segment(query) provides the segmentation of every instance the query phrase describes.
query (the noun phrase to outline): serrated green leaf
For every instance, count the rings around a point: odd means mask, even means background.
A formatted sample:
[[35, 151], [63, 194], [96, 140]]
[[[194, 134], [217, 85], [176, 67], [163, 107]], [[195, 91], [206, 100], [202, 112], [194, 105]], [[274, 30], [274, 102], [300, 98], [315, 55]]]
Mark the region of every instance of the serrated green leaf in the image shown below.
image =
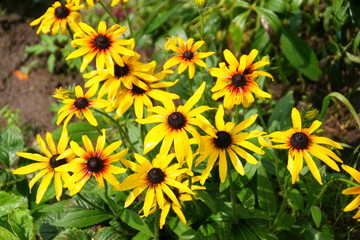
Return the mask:
[[85, 233], [80, 230], [76, 229], [66, 229], [66, 230], [59, 233], [53, 240], [88, 240], [88, 238]]
[[13, 231], [20, 239], [25, 240], [34, 240], [35, 238], [34, 230], [33, 219], [29, 210], [27, 209], [16, 209], [8, 215], [8, 222], [10, 225]]
[[4, 128], [0, 133], [0, 162], [4, 163], [6, 166], [10, 168], [18, 158], [18, 157], [15, 152], [21, 152], [24, 148], [24, 141], [22, 133], [20, 128], [16, 126], [12, 125]]
[[260, 161], [257, 173], [257, 191], [258, 201], [260, 209], [270, 216], [274, 216], [275, 215], [277, 211], [277, 207], [275, 194], [270, 180], [266, 172], [264, 167]]
[[27, 208], [27, 204], [28, 203], [24, 202], [23, 198], [19, 196], [13, 195], [4, 191], [0, 191], [0, 217], [4, 216], [8, 214], [17, 208], [21, 208], [25, 209]]
[[119, 216], [122, 221], [128, 225], [144, 233], [151, 237], [153, 237], [153, 233], [148, 226], [144, 220], [137, 213], [132, 210], [128, 209], [125, 208], [120, 214], [120, 216]]
[[0, 226], [0, 239], [7, 240], [23, 240], [21, 239], [20, 239], [17, 237], [12, 233], [8, 230]]
[[321, 223], [322, 218], [322, 214], [320, 208], [317, 206], [312, 206], [310, 210], [311, 210], [311, 214], [314, 222], [317, 228], [319, 228]]
[[98, 224], [106, 220], [113, 218], [113, 216], [109, 214], [103, 212], [99, 210], [79, 210], [81, 211], [70, 212], [67, 214], [61, 219], [52, 223], [51, 224], [55, 226], [66, 227], [66, 228], [71, 227], [82, 228]]
[[290, 29], [284, 28], [283, 33], [281, 36], [280, 41], [283, 52], [284, 55], [295, 68], [306, 76], [311, 80], [315, 81], [319, 81], [321, 76], [322, 76], [322, 72], [318, 65], [320, 64], [315, 53], [311, 47], [310, 47], [306, 41], [300, 38], [292, 31]]

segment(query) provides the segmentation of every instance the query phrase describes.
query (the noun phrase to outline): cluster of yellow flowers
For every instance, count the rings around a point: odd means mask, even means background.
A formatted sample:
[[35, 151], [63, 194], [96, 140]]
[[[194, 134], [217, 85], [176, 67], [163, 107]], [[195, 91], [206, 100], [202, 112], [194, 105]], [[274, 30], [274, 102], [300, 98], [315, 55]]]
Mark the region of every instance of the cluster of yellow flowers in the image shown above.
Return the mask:
[[[225, 109], [233, 109], [236, 104], [247, 107], [254, 102], [254, 96], [260, 98], [271, 98], [270, 94], [262, 90], [257, 82], [259, 75], [273, 79], [273, 75], [258, 69], [269, 64], [267, 60], [254, 61], [258, 54], [256, 49], [238, 58], [227, 48], [223, 53], [226, 62], [219, 63], [219, 67], [208, 69], [211, 76], [216, 77], [216, 83], [211, 89], [213, 100], [222, 100], [216, 111], [214, 125], [201, 114], [215, 109], [207, 105], [196, 106], [206, 90], [206, 82], [202, 83], [190, 98], [182, 105], [177, 104], [172, 100], [179, 99], [179, 95], [162, 90], [176, 84], [179, 80], [171, 82], [163, 80], [174, 71], [168, 69], [178, 64], [179, 75], [188, 69], [189, 82], [194, 80], [196, 65], [207, 69], [207, 64], [202, 60], [216, 53], [198, 51], [206, 42], [171, 37], [164, 48], [177, 53], [164, 63], [162, 71], [156, 72], [156, 62], [144, 63], [140, 61], [141, 55], [135, 51], [135, 39], [124, 39], [120, 38], [128, 28], [116, 24], [108, 28], [106, 22], [100, 21], [97, 30], [81, 21], [81, 14], [77, 11], [85, 6], [78, 0], [66, 0], [66, 4], [57, 2], [41, 17], [32, 22], [31, 26], [40, 24], [38, 32], [56, 34], [60, 28], [62, 33], [67, 33], [67, 25], [75, 32], [71, 43], [73, 47], [81, 46], [65, 59], [84, 57], [79, 72], [84, 72], [95, 57], [96, 69], [82, 75], [87, 79], [85, 87], [89, 89], [85, 93], [82, 87], [76, 85], [74, 98], [67, 90], [59, 89], [54, 96], [62, 100], [63, 106], [58, 112], [57, 124], [63, 123], [63, 131], [56, 148], [51, 133], [46, 133], [46, 143], [39, 134], [37, 140], [44, 155], [31, 153], [17, 153], [20, 156], [37, 162], [17, 169], [14, 174], [28, 174], [40, 170], [29, 183], [30, 189], [44, 175], [37, 192], [36, 202], [39, 203], [53, 178], [58, 201], [65, 187], [69, 189], [71, 195], [78, 193], [91, 176], [95, 177], [100, 189], [104, 187], [104, 179], [118, 191], [132, 190], [125, 203], [126, 208], [146, 189], [143, 210], [144, 216], [149, 216], [157, 207], [162, 210], [160, 221], [162, 227], [165, 223], [165, 219], [171, 207], [183, 222], [186, 222], [179, 200], [186, 201], [192, 200], [196, 190], [201, 190], [205, 187], [193, 183], [198, 182], [202, 185], [206, 182], [214, 165], [218, 160], [220, 181], [225, 182], [229, 161], [240, 175], [244, 175], [243, 159], [252, 164], [259, 162], [251, 153], [264, 154], [263, 147], [282, 149], [288, 149], [288, 169], [292, 175], [292, 184], [299, 180], [299, 175], [305, 161], [315, 179], [322, 185], [320, 173], [311, 155], [315, 156], [336, 171], [340, 171], [337, 162], [343, 162], [335, 153], [320, 144], [324, 144], [340, 149], [342, 145], [327, 138], [313, 135], [314, 131], [320, 127], [321, 122], [315, 120], [308, 129], [303, 127], [299, 111], [294, 107], [291, 115], [293, 127], [285, 131], [268, 133], [257, 130], [245, 131], [257, 120], [258, 114], [253, 115], [239, 123], [224, 121]], [[116, 141], [106, 146], [106, 133], [103, 129], [94, 147], [87, 135], [82, 137], [84, 148], [68, 138], [67, 125], [75, 114], [80, 120], [84, 118], [91, 124], [97, 127], [98, 123], [93, 114], [94, 109], [103, 109], [107, 113], [113, 112], [114, 120], [120, 117], [133, 106], [137, 122], [143, 124], [158, 123], [145, 135], [143, 155], [153, 151], [162, 142], [155, 158], [151, 161], [137, 153], [133, 152], [136, 162], [125, 159], [128, 152], [128, 148], [118, 151], [123, 141]], [[205, 170], [198, 176], [194, 176], [193, 165], [197, 166], [206, 161]], [[133, 172], [121, 183], [114, 175], [124, 173], [129, 170]], [[360, 174], [346, 165], [345, 170], [351, 172], [359, 183]], [[349, 204], [346, 210], [354, 210], [360, 203], [357, 196], [357, 202]], [[345, 194], [358, 193], [358, 189], [348, 189]], [[259, 145], [254, 144], [250, 139], [258, 139]], [[91, 7], [95, 4], [92, 0], [86, 0]], [[184, 175], [192, 177], [191, 185]], [[117, 4], [120, 0], [113, 0], [111, 6]], [[192, 145], [198, 145], [197, 150], [193, 151]], [[119, 162], [126, 168], [114, 165]], [[148, 114], [144, 114], [144, 106], [146, 106]], [[207, 134], [202, 136], [201, 131]]]

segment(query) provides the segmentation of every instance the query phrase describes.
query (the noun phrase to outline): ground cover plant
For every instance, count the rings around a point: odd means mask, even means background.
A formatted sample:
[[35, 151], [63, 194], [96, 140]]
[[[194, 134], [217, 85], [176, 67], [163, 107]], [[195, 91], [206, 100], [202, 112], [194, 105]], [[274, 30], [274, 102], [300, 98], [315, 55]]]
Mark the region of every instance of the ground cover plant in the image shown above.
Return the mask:
[[0, 180], [0, 239], [260, 239], [357, 239], [360, 214], [360, 173], [357, 169], [359, 157], [359, 138], [348, 145], [347, 138], [333, 140], [322, 125], [329, 118], [339, 118], [346, 112], [345, 120], [355, 128], [344, 135], [359, 135], [358, 103], [350, 100], [359, 96], [359, 80], [360, 6], [357, 1], [275, 0], [242, 1], [238, 0], [204, 1], [106, 0], [63, 0], [53, 2], [43, 14], [30, 22], [42, 42], [26, 47], [26, 53], [36, 55], [47, 54], [46, 66], [54, 75], [57, 62], [63, 61], [67, 74], [80, 74], [84, 82], [54, 89], [53, 97], [59, 101], [53, 106], [55, 131], [35, 135], [34, 145], [25, 147], [23, 126], [15, 113], [5, 106], [0, 109], [0, 113], [6, 120], [6, 126], [0, 128]]

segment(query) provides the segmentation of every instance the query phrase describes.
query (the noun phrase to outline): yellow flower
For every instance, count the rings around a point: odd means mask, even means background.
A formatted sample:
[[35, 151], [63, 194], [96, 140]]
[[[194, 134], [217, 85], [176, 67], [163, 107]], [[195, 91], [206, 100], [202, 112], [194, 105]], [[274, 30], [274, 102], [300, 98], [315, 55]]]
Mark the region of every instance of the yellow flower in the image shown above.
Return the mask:
[[[357, 194], [357, 196], [342, 210], [346, 212], [351, 211], [357, 208], [359, 208], [360, 204], [360, 185], [354, 187], [348, 188], [342, 191], [342, 194], [346, 195]], [[344, 165], [341, 165], [344, 170], [348, 173], [360, 184], [360, 172], [353, 168], [349, 166], [342, 164]], [[358, 210], [354, 216], [353, 215], [353, 219], [358, 219], [356, 220], [360, 221], [360, 209], [358, 209]]]
[[238, 61], [230, 51], [226, 49], [224, 52], [225, 59], [228, 65], [222, 61], [219, 65], [219, 68], [214, 68], [208, 69], [211, 75], [217, 78], [216, 84], [210, 91], [215, 92], [212, 97], [215, 100], [224, 97], [223, 103], [225, 108], [231, 109], [235, 105], [243, 104], [247, 108], [254, 100], [253, 93], [259, 97], [264, 98], [270, 98], [271, 95], [261, 90], [255, 80], [259, 76], [266, 76], [272, 78], [272, 75], [266, 72], [255, 70], [270, 63], [267, 61], [263, 60], [253, 63], [253, 62], [259, 52], [255, 49], [252, 50], [249, 55], [242, 55]]
[[53, 96], [55, 98], [63, 100], [68, 99], [71, 97], [71, 92], [69, 90], [65, 89], [62, 88], [62, 87], [58, 87], [60, 88], [57, 88]]
[[67, 147], [69, 139], [67, 131], [65, 127], [63, 130], [57, 146], [57, 148], [55, 144], [51, 133], [49, 132], [46, 133], [46, 144], [42, 138], [38, 133], [37, 137], [37, 141], [39, 144], [41, 152], [45, 155], [34, 153], [18, 152], [17, 155], [24, 158], [32, 160], [37, 162], [17, 169], [12, 172], [15, 174], [27, 174], [35, 172], [40, 170], [29, 183], [29, 187], [30, 191], [35, 183], [44, 176], [39, 186], [36, 196], [36, 203], [39, 204], [43, 197], [52, 179], [54, 179], [55, 190], [56, 194], [56, 199], [59, 201], [63, 191], [62, 181], [66, 182], [70, 179], [70, 175], [66, 172], [62, 172], [58, 171], [58, 167], [65, 164], [70, 162], [74, 159], [75, 155], [71, 149]]
[[205, 132], [206, 132], [211, 136], [202, 136], [199, 145], [198, 153], [200, 153], [200, 155], [196, 162], [196, 166], [209, 157], [206, 169], [203, 172], [201, 178], [201, 185], [205, 182], [216, 161], [219, 160], [219, 173], [221, 182], [225, 181], [227, 174], [227, 154], [229, 157], [234, 167], [239, 174], [244, 175], [244, 168], [238, 156], [253, 164], [257, 164], [258, 161], [253, 156], [243, 149], [243, 148], [259, 154], [264, 154], [263, 150], [259, 147], [245, 140], [257, 137], [259, 135], [246, 132], [240, 132], [253, 124], [257, 118], [257, 114], [255, 114], [235, 126], [235, 123], [231, 122], [224, 123], [224, 108], [220, 105], [215, 117], [215, 128], [203, 120], [205, 125], [201, 126]]
[[186, 185], [176, 180], [178, 176], [185, 173], [192, 176], [192, 172], [188, 169], [182, 168], [181, 170], [178, 163], [168, 166], [174, 158], [175, 154], [164, 155], [158, 154], [155, 159], [153, 159], [152, 163], [144, 157], [135, 153], [135, 158], [138, 163], [126, 160], [122, 160], [123, 164], [135, 172], [135, 173], [128, 176], [116, 189], [123, 191], [135, 188], [129, 195], [125, 203], [125, 207], [128, 207], [137, 197], [140, 194], [147, 188], [147, 191], [145, 196], [143, 209], [145, 216], [148, 216], [155, 200], [161, 209], [164, 205], [167, 197], [179, 206], [180, 204], [174, 192], [170, 187], [194, 194]]
[[167, 37], [167, 41], [164, 45], [164, 49], [166, 50], [170, 50], [170, 47], [168, 46], [172, 45], [176, 45], [177, 43], [177, 38], [173, 36], [169, 37]]
[[74, 173], [70, 178], [66, 185], [73, 184], [70, 193], [71, 196], [79, 192], [92, 175], [94, 176], [99, 185], [99, 189], [102, 189], [104, 185], [104, 179], [112, 185], [117, 187], [120, 183], [113, 174], [122, 174], [127, 170], [111, 164], [123, 160], [129, 149], [125, 149], [115, 154], [111, 155], [111, 154], [122, 145], [122, 141], [116, 141], [105, 148], [106, 137], [106, 133], [103, 128], [102, 133], [98, 138], [96, 147], [94, 148], [90, 139], [85, 135], [81, 136], [85, 149], [81, 148], [76, 142], [72, 141], [70, 143], [71, 148], [77, 156], [72, 162], [63, 165], [59, 167], [59, 171], [69, 171]]
[[310, 110], [305, 113], [305, 118], [310, 121], [314, 120], [318, 115], [319, 111], [319, 110], [315, 108], [311, 110]]
[[[174, 72], [170, 70], [165, 70], [153, 75], [155, 79], [149, 79], [143, 78], [133, 82], [131, 88], [125, 88], [120, 91], [118, 96], [113, 104], [117, 109], [114, 118], [116, 119], [123, 115], [130, 107], [134, 104], [136, 118], [141, 119], [143, 118], [144, 104], [149, 109], [153, 107], [152, 99], [162, 102], [163, 105], [165, 101], [170, 101], [174, 99], [179, 99], [179, 96], [176, 94], [167, 92], [160, 89], [170, 87], [176, 84], [179, 81], [177, 80], [173, 82], [159, 81], [165, 78], [167, 74], [171, 74]], [[156, 66], [156, 62], [152, 62], [153, 68], [149, 73], [152, 75], [154, 70]], [[105, 110], [107, 111], [111, 111], [111, 108]]]
[[205, 0], [194, 0], [195, 5], [202, 6], [205, 4]]
[[164, 64], [163, 69], [167, 69], [175, 65], [180, 64], [178, 70], [179, 75], [188, 68], [189, 74], [189, 78], [192, 79], [195, 73], [195, 64], [196, 64], [202, 67], [207, 68], [207, 66], [205, 62], [200, 59], [205, 58], [214, 54], [214, 52], [206, 52], [196, 53], [196, 51], [206, 42], [202, 41], [198, 41], [194, 43], [194, 39], [192, 38], [188, 39], [185, 43], [181, 37], [178, 37], [177, 40], [179, 47], [174, 44], [168, 44], [168, 48], [175, 52], [180, 54], [171, 58]]
[[288, 158], [288, 163], [287, 167], [291, 174], [293, 184], [299, 180], [299, 174], [303, 167], [303, 162], [304, 158], [308, 167], [312, 174], [319, 183], [322, 184], [321, 177], [317, 166], [311, 156], [312, 155], [318, 158], [330, 167], [336, 171], [341, 171], [335, 161], [342, 163], [343, 162], [334, 152], [323, 146], [318, 144], [325, 144], [339, 149], [343, 149], [340, 144], [328, 138], [312, 135], [313, 132], [320, 127], [322, 123], [316, 119], [309, 128], [302, 128], [302, 120], [299, 111], [293, 107], [291, 115], [293, 127], [285, 131], [279, 131], [269, 134], [268, 136], [272, 142], [281, 144], [272, 146], [272, 148], [283, 149], [289, 149]]
[[45, 14], [40, 17], [41, 18], [36, 19], [30, 23], [30, 26], [40, 25], [37, 31], [37, 34], [41, 33], [49, 33], [51, 30], [51, 34], [54, 35], [58, 33], [60, 28], [63, 35], [67, 33], [67, 23], [74, 32], [81, 30], [78, 25], [81, 18], [81, 14], [77, 11], [85, 6], [83, 5], [76, 5], [70, 0], [66, 0], [65, 4], [58, 1], [53, 4], [52, 7], [48, 8]]
[[[120, 2], [120, 0], [112, 0], [111, 6], [114, 6]], [[126, 3], [129, 1], [127, 0], [122, 0], [122, 2]]]
[[114, 73], [114, 62], [120, 66], [124, 66], [124, 62], [120, 56], [120, 54], [128, 56], [134, 56], [135, 52], [127, 48], [123, 47], [123, 45], [129, 45], [133, 43], [133, 39], [127, 40], [118, 38], [126, 31], [126, 26], [120, 26], [116, 24], [108, 29], [105, 21], [101, 21], [98, 26], [98, 32], [88, 25], [82, 22], [79, 23], [82, 31], [79, 31], [74, 34], [74, 39], [71, 43], [73, 47], [82, 46], [82, 47], [76, 50], [69, 55], [66, 59], [67, 60], [79, 57], [85, 55], [82, 63], [80, 68], [80, 72], [84, 71], [88, 65], [93, 59], [96, 55], [96, 66], [97, 70], [104, 69], [105, 64], [108, 70], [112, 73]]
[[192, 164], [193, 156], [189, 138], [187, 132], [189, 132], [195, 139], [199, 139], [199, 134], [193, 126], [201, 124], [199, 120], [195, 117], [205, 111], [212, 109], [207, 106], [201, 106], [191, 110], [191, 109], [200, 99], [204, 91], [206, 83], [204, 82], [195, 93], [186, 103], [175, 108], [173, 101], [164, 101], [164, 107], [158, 106], [153, 107], [148, 110], [150, 112], [157, 113], [144, 119], [137, 119], [136, 121], [142, 124], [153, 123], [160, 123], [149, 131], [145, 138], [144, 145], [144, 155], [153, 149], [162, 139], [163, 141], [159, 152], [163, 154], [168, 154], [173, 142], [174, 144], [174, 151], [181, 166], [186, 157], [187, 165], [191, 170]]
[[[98, 97], [101, 98], [108, 93], [108, 100], [113, 101], [121, 87], [121, 83], [127, 88], [129, 89], [135, 84], [142, 88], [146, 88], [148, 86], [140, 80], [151, 81], [157, 81], [156, 77], [148, 73], [153, 67], [153, 63], [151, 64], [145, 64], [139, 61], [141, 55], [135, 53], [135, 56], [126, 56], [122, 57], [123, 65], [122, 67], [115, 63], [114, 69], [114, 73], [112, 73], [108, 70], [95, 70], [90, 72], [83, 75], [84, 78], [89, 78], [89, 80], [85, 83], [85, 87], [89, 87], [94, 86], [97, 88], [98, 83], [105, 81], [99, 91]], [[132, 45], [131, 50], [134, 49]]]
[[65, 105], [59, 109], [58, 113], [57, 126], [65, 119], [64, 124], [65, 127], [75, 114], [79, 119], [83, 119], [83, 115], [91, 125], [96, 126], [98, 125], [97, 121], [89, 108], [103, 108], [108, 105], [108, 101], [103, 99], [90, 99], [93, 97], [97, 90], [96, 88], [92, 88], [84, 94], [83, 89], [79, 86], [75, 86], [75, 92], [76, 98], [74, 99], [69, 98], [62, 101]]

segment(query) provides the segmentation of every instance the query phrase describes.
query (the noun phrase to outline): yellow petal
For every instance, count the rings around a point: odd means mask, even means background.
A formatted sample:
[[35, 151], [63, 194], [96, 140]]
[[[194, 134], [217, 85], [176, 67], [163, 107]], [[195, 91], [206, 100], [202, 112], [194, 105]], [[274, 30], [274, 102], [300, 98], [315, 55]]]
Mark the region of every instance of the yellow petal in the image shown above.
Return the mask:
[[323, 184], [322, 182], [320, 173], [317, 166], [316, 165], [309, 153], [305, 150], [304, 152], [303, 150], [303, 155], [307, 165], [309, 169], [314, 177], [321, 185]]
[[293, 128], [296, 130], [294, 131], [300, 132], [302, 127], [302, 123], [301, 116], [299, 112], [296, 108], [293, 108], [292, 111], [291, 115], [293, 126]]
[[36, 196], [36, 203], [39, 204], [44, 195], [45, 191], [46, 191], [53, 177], [54, 173], [54, 172], [51, 171], [50, 173], [49, 171], [43, 179], [39, 186]]
[[235, 56], [227, 49], [225, 49], [223, 53], [224, 55], [224, 57], [226, 61], [229, 65], [232, 65], [236, 67], [236, 69], [239, 65], [239, 63]]

